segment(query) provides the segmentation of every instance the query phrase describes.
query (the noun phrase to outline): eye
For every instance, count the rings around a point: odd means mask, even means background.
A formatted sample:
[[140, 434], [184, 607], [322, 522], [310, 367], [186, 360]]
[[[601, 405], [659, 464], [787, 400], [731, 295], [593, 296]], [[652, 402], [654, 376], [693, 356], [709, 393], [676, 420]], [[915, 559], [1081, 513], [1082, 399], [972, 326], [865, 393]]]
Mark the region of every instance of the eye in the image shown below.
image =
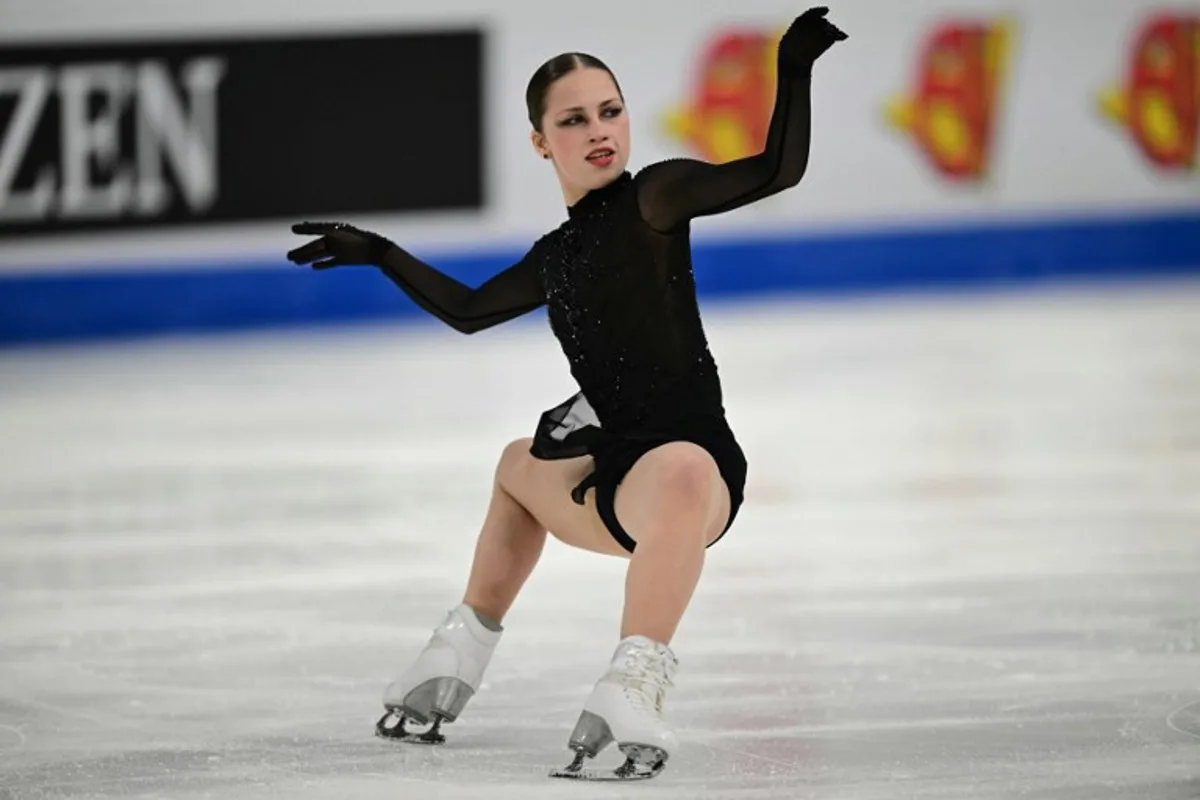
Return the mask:
[[584, 121], [582, 115], [573, 115], [571, 116], [560, 120], [558, 124], [563, 127], [577, 124]]
[[619, 106], [610, 106], [603, 111], [603, 115], [607, 117], [614, 118], [618, 116], [623, 112], [623, 108]]

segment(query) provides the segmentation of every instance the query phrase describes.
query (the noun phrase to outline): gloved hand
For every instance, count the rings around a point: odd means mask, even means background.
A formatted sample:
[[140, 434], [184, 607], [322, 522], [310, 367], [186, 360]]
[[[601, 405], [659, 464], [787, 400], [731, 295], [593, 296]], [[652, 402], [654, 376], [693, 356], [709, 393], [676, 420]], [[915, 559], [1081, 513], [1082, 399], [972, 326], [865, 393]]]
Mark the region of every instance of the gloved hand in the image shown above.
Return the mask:
[[359, 229], [345, 223], [318, 223], [306, 222], [293, 225], [292, 232], [302, 235], [314, 235], [322, 237], [287, 253], [288, 259], [297, 264], [311, 263], [313, 269], [318, 270], [347, 265], [381, 265], [386, 254], [395, 246], [393, 242], [377, 234]]
[[828, 7], [815, 7], [808, 10], [794, 20], [782, 37], [779, 46], [779, 56], [780, 66], [787, 68], [794, 72], [810, 72], [815, 61], [837, 42], [847, 39], [847, 35], [826, 19]]

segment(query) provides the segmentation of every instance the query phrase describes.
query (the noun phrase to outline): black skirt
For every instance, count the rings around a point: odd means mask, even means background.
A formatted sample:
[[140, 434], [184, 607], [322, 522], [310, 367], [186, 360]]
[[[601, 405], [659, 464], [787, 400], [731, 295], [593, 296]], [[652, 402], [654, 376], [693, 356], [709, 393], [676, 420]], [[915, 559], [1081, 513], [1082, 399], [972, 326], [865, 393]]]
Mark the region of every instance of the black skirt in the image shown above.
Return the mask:
[[747, 469], [746, 459], [723, 414], [703, 414], [658, 421], [626, 431], [611, 431], [602, 427], [594, 411], [582, 393], [578, 393], [541, 415], [530, 450], [534, 457], [545, 460], [567, 459], [590, 455], [594, 460], [594, 470], [571, 491], [573, 501], [583, 506], [587, 489], [595, 488], [598, 513], [615, 540], [631, 554], [636, 548], [636, 542], [617, 520], [614, 507], [616, 490], [626, 474], [645, 453], [669, 442], [686, 441], [700, 446], [712, 456], [729, 491], [730, 511], [726, 526], [713, 545], [729, 530], [743, 501]]

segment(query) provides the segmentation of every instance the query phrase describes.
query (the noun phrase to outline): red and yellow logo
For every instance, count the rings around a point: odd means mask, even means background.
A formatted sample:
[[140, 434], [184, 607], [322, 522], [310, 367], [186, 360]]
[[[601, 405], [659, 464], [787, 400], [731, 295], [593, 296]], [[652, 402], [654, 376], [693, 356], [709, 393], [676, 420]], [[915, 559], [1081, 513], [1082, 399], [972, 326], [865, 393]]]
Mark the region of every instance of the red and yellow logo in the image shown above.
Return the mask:
[[1152, 163], [1165, 171], [1180, 171], [1194, 169], [1197, 163], [1198, 131], [1200, 127], [1200, 16], [1164, 16], [1153, 17], [1135, 36], [1124, 84], [1106, 91], [1101, 98], [1101, 107], [1106, 115], [1126, 127], [1142, 153]]
[[911, 137], [929, 161], [943, 175], [954, 180], [978, 180], [988, 172], [1002, 79], [1007, 75], [1013, 25], [1009, 20], [989, 23], [949, 22], [937, 27], [927, 40], [919, 58], [914, 89], [910, 95], [892, 101], [887, 107], [887, 117], [891, 124]]
[[723, 163], [759, 153], [764, 147], [774, 104], [777, 81], [777, 49], [783, 30], [773, 34], [758, 30], [723, 31], [712, 38], [699, 58], [690, 103], [667, 114], [665, 125], [668, 135], [684, 142], [699, 156], [713, 163]]

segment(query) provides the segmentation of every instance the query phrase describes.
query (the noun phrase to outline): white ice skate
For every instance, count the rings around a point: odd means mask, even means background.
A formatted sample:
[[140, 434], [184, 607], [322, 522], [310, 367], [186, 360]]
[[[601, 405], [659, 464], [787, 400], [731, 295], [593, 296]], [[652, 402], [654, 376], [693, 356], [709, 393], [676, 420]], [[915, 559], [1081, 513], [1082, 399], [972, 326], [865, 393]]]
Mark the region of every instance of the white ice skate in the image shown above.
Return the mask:
[[[564, 769], [553, 771], [550, 776], [596, 780], [622, 780], [652, 778], [662, 770], [668, 757], [678, 746], [678, 738], [662, 718], [666, 691], [672, 684], [678, 661], [669, 646], [641, 636], [632, 636], [622, 640], [616, 649], [608, 671], [596, 684], [569, 739], [568, 747], [575, 752], [574, 761]], [[585, 758], [593, 758], [614, 741], [627, 760], [613, 772], [582, 769]]]
[[[479, 687], [482, 677], [501, 635], [501, 631], [491, 631], [481, 623], [469, 606], [461, 604], [449, 612], [441, 625], [435, 629], [428, 643], [416, 660], [399, 678], [388, 685], [383, 696], [383, 703], [387, 711], [377, 724], [376, 732], [380, 737], [440, 745], [445, 739], [439, 729], [442, 722], [454, 722]], [[404, 726], [407, 721], [433, 725], [422, 733], [408, 731]]]

